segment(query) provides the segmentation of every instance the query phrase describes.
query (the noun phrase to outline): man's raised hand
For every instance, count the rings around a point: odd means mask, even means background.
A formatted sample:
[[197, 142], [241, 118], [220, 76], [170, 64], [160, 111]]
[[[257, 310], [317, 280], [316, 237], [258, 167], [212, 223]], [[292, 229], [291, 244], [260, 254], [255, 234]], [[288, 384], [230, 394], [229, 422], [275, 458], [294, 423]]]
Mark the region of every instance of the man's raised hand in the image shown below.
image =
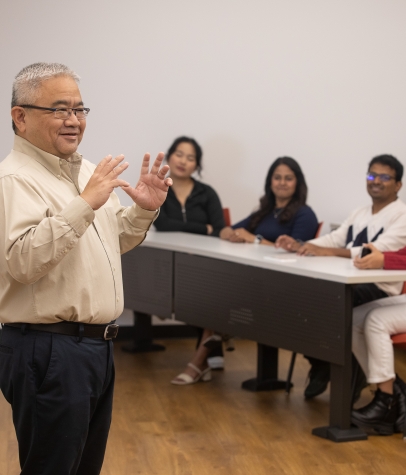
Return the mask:
[[129, 186], [129, 183], [118, 178], [123, 171], [128, 168], [129, 164], [127, 162], [121, 163], [124, 159], [124, 155], [119, 155], [113, 159], [111, 155], [108, 155], [98, 164], [94, 172], [80, 196], [95, 210], [96, 210], [105, 204], [116, 187], [125, 187]]
[[172, 185], [172, 178], [165, 178], [170, 166], [166, 165], [160, 168], [165, 155], [161, 152], [157, 156], [150, 171], [149, 169], [150, 153], [144, 155], [139, 181], [135, 187], [132, 187], [128, 184], [120, 186], [132, 199], [137, 205], [146, 210], [155, 210], [162, 205], [166, 198], [169, 187]]

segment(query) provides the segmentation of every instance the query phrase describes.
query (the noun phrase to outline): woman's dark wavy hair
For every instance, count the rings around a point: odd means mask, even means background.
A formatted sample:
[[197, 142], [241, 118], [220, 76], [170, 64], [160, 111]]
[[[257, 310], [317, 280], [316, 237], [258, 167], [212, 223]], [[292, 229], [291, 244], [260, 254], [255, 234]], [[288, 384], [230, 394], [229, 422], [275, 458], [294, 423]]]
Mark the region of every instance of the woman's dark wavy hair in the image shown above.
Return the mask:
[[271, 179], [277, 167], [283, 164], [290, 168], [295, 175], [297, 182], [295, 192], [287, 206], [283, 210], [279, 216], [278, 219], [280, 223], [285, 223], [291, 220], [301, 206], [306, 205], [307, 193], [307, 186], [304, 175], [298, 163], [292, 157], [281, 157], [275, 160], [269, 169], [265, 182], [265, 195], [260, 198], [260, 206], [259, 210], [253, 213], [249, 224], [248, 231], [253, 232], [263, 218], [267, 215], [274, 211], [276, 204], [276, 199], [271, 187]]
[[176, 151], [177, 147], [180, 143], [189, 143], [194, 147], [196, 159], [196, 170], [200, 177], [202, 169], [202, 156], [203, 152], [200, 146], [195, 139], [185, 136], [180, 137], [176, 138], [168, 150], [165, 158], [166, 158], [167, 163], [170, 156]]

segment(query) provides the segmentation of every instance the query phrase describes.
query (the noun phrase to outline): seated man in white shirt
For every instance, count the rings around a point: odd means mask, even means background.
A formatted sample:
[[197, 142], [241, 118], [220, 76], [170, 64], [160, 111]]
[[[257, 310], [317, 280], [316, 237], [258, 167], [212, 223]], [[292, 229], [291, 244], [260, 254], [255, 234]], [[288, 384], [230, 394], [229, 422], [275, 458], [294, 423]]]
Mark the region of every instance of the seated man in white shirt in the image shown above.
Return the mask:
[[[286, 235], [280, 237], [276, 242], [276, 246], [292, 252], [307, 256], [337, 256], [347, 258], [354, 258], [359, 255], [363, 244], [372, 242], [379, 251], [398, 250], [406, 245], [406, 205], [396, 196], [402, 185], [403, 166], [396, 158], [390, 155], [381, 155], [372, 159], [369, 165], [367, 176], [367, 191], [372, 200], [372, 206], [367, 206], [356, 209], [344, 222], [339, 228], [331, 233], [304, 243], [298, 242]], [[353, 306], [355, 307], [371, 301], [390, 296], [399, 295], [402, 289], [403, 282], [393, 283], [361, 284], [354, 286], [354, 295]], [[330, 379], [330, 364], [314, 358], [308, 358], [312, 366], [309, 375], [309, 381], [304, 394], [306, 399], [312, 398], [324, 392]], [[357, 399], [362, 388], [362, 382], [358, 382], [358, 392], [353, 399]]]

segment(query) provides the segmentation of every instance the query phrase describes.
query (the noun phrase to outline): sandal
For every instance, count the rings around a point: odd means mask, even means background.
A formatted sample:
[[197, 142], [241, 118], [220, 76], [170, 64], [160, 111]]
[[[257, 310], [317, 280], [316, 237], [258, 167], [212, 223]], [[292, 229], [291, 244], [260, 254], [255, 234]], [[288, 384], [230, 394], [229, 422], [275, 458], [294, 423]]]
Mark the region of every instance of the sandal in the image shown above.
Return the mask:
[[206, 339], [204, 340], [203, 345], [204, 346], [209, 349], [212, 350], [222, 345], [223, 340], [226, 346], [226, 351], [234, 351], [235, 348], [234, 341], [229, 335], [220, 335], [215, 333]]
[[221, 335], [217, 334], [213, 334], [203, 341], [203, 346], [211, 350], [217, 348], [222, 345], [222, 343], [223, 339]]
[[186, 373], [182, 373], [172, 380], [170, 384], [179, 385], [187, 385], [196, 383], [200, 380], [206, 382], [212, 380], [211, 368], [209, 367], [203, 370], [201, 370], [196, 366], [192, 363], [188, 363], [187, 367], [188, 366], [192, 368], [197, 374], [195, 378]]

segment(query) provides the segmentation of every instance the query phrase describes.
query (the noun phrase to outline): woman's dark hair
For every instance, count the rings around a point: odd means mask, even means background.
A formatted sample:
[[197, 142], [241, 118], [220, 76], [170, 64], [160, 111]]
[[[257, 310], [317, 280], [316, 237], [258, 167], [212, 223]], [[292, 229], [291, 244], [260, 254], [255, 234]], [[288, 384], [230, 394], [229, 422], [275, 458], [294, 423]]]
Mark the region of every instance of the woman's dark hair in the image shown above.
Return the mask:
[[280, 165], [285, 165], [292, 170], [295, 175], [297, 182], [295, 191], [291, 199], [286, 207], [282, 211], [278, 217], [279, 223], [285, 223], [291, 220], [301, 206], [306, 205], [307, 193], [307, 187], [304, 175], [298, 163], [292, 157], [281, 157], [275, 160], [269, 169], [265, 182], [265, 195], [261, 197], [259, 210], [253, 213], [248, 227], [248, 231], [253, 232], [263, 218], [270, 213], [274, 211], [276, 204], [276, 199], [271, 187], [271, 180], [276, 168]]
[[181, 136], [174, 140], [168, 151], [166, 155], [166, 161], [168, 161], [170, 156], [175, 152], [177, 148], [180, 143], [189, 143], [194, 147], [196, 159], [196, 170], [200, 176], [202, 169], [202, 150], [200, 146], [195, 139], [185, 136]]

